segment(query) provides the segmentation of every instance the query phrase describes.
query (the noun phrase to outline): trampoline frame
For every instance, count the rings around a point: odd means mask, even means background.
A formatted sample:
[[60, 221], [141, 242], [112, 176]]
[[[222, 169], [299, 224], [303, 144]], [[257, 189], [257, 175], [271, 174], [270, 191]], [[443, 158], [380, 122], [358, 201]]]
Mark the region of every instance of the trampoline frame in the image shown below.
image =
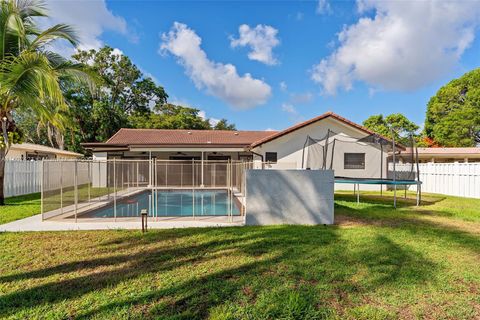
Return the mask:
[[394, 185], [394, 208], [396, 208], [397, 200], [396, 186], [400, 185], [405, 186], [404, 200], [406, 198], [407, 190], [407, 186], [412, 185], [416, 185], [416, 205], [419, 206], [421, 201], [421, 186], [422, 182], [418, 180], [403, 180], [385, 179], [363, 178], [355, 178], [339, 177], [335, 177], [334, 183], [345, 184], [353, 184], [354, 188], [354, 195], [356, 195], [357, 203], [361, 202], [360, 201], [360, 184], [375, 185], [381, 185], [379, 186], [388, 185]]
[[[412, 165], [416, 165], [416, 180], [396, 180], [396, 147], [395, 136], [393, 128], [390, 128], [391, 135], [393, 166], [393, 179], [383, 178], [383, 144], [380, 143], [381, 153], [382, 154], [380, 167], [381, 166], [380, 178], [367, 178], [345, 177], [335, 177], [335, 183], [346, 184], [354, 184], [354, 194], [356, 193], [358, 204], [360, 196], [359, 197], [360, 184], [366, 184], [370, 185], [375, 184], [381, 186], [380, 190], [382, 196], [383, 185], [393, 185], [394, 189], [394, 208], [397, 208], [397, 186], [401, 185], [405, 186], [405, 191], [404, 198], [406, 198], [407, 185], [416, 185], [416, 205], [419, 206], [421, 202], [421, 186], [419, 166], [418, 149], [414, 142], [413, 134], [410, 134], [410, 138], [412, 143], [412, 152], [415, 151], [413, 158], [414, 162]], [[326, 163], [327, 161], [328, 141], [330, 137], [330, 129], [327, 130], [325, 149], [323, 157], [322, 171], [327, 169]], [[309, 137], [308, 135], [304, 144], [302, 154], [302, 168], [304, 167], [305, 151]], [[333, 150], [329, 168], [332, 169], [333, 159]], [[334, 139], [333, 148], [335, 147], [335, 141]], [[388, 170], [388, 163], [387, 165], [387, 172]]]

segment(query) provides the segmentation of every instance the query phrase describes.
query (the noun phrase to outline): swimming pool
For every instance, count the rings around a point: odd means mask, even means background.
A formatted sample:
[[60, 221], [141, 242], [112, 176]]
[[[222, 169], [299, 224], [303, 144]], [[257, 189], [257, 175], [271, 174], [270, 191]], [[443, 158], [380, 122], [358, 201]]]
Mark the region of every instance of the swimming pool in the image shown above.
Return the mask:
[[[142, 209], [147, 209], [149, 216], [162, 217], [175, 216], [218, 216], [229, 215], [230, 211], [230, 200], [226, 190], [214, 190], [198, 191], [192, 192], [192, 190], [158, 190], [156, 197], [157, 198], [156, 205], [152, 210], [149, 209], [150, 203], [149, 197], [153, 192], [147, 191], [116, 201], [116, 217], [134, 217], [139, 216]], [[89, 211], [85, 216], [100, 218], [110, 218], [115, 217], [115, 212], [113, 204], [105, 207]], [[234, 200], [231, 206], [232, 215], [240, 215], [240, 211]]]

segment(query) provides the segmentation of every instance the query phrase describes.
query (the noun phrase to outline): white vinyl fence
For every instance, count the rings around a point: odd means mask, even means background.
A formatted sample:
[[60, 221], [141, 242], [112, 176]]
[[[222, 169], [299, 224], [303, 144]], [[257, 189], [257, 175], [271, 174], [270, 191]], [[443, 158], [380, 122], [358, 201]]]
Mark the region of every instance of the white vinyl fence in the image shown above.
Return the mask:
[[9, 160], [6, 160], [5, 169], [4, 191], [6, 197], [22, 195], [39, 192], [41, 188], [41, 179], [42, 161]]
[[[422, 192], [442, 194], [463, 197], [476, 198], [480, 198], [480, 163], [424, 163], [419, 164], [420, 178], [422, 182]], [[403, 165], [397, 163], [397, 169], [401, 171]]]

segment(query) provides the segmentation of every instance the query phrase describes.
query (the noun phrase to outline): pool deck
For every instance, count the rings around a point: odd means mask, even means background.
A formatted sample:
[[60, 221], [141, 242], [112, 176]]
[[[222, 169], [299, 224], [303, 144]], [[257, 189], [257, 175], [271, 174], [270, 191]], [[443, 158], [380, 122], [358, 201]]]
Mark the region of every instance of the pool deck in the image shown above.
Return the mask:
[[[113, 220], [105, 221], [101, 218], [84, 221], [81, 219], [76, 223], [63, 220], [59, 221], [52, 220], [42, 221], [40, 214], [34, 216], [11, 222], [6, 224], [0, 225], [0, 232], [14, 232], [37, 231], [53, 231], [96, 230], [141, 229], [141, 218], [117, 218], [117, 222]], [[191, 217], [159, 217], [155, 222], [151, 217], [148, 221], [148, 229], [165, 229], [203, 227], [218, 227], [241, 226], [245, 225], [245, 216], [232, 216], [233, 221], [230, 221], [230, 217], [224, 216], [208, 216], [204, 217], [197, 217], [194, 219]]]

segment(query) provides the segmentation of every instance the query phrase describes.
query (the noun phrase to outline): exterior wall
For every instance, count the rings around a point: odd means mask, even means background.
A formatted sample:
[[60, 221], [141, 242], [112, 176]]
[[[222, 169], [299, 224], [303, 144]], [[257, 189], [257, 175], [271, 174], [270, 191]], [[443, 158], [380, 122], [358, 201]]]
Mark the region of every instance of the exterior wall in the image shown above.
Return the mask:
[[[253, 149], [253, 151], [264, 156], [266, 152], [277, 152], [277, 159], [278, 163], [290, 163], [293, 167], [302, 168], [302, 158], [303, 150], [307, 136], [314, 138], [322, 138], [326, 136], [329, 129], [337, 134], [341, 134], [355, 139], [364, 138], [367, 134], [357, 129], [330, 118], [326, 118], [317, 122], [304, 127], [271, 141]], [[387, 172], [386, 165], [387, 153], [382, 153], [381, 150], [372, 146], [361, 146], [353, 143], [348, 145], [344, 142], [343, 146], [339, 144], [335, 146], [335, 150], [333, 160], [333, 167], [335, 176], [339, 176], [363, 178], [375, 178], [386, 177]], [[365, 152], [365, 169], [344, 169], [344, 152]], [[353, 189], [353, 185], [344, 184], [335, 186], [337, 190], [348, 190]], [[361, 187], [366, 190], [380, 190], [380, 186], [374, 186], [366, 185]], [[308, 152], [305, 152], [304, 162], [303, 167], [305, 167]], [[383, 162], [383, 171], [380, 170], [382, 160]], [[328, 151], [329, 157], [328, 164], [332, 155]], [[256, 157], [257, 162], [259, 157]]]
[[334, 177], [333, 170], [248, 170], [246, 174], [247, 197], [246, 202], [246, 225], [301, 224], [305, 225], [326, 224], [334, 224]]
[[15, 159], [17, 160], [26, 159], [26, 152], [23, 150], [10, 149], [8, 153], [7, 154], [6, 158], [9, 159]]
[[[97, 162], [94, 161], [92, 164], [92, 187], [106, 187], [107, 185], [107, 162], [106, 164], [107, 157], [107, 153], [105, 152], [98, 152], [93, 154], [93, 160], [96, 160]], [[106, 161], [104, 163], [100, 162], [102, 161]]]
[[[124, 151], [126, 152], [111, 152], [107, 153], [105, 152], [97, 153], [99, 152], [93, 154], [93, 158], [97, 157], [97, 155], [101, 155], [101, 157], [115, 158], [138, 159], [149, 159], [149, 152]], [[179, 148], [178, 151], [164, 151], [166, 152], [153, 151], [151, 154], [152, 158], [155, 158], [159, 160], [170, 160], [170, 157], [183, 157], [181, 156], [189, 157], [193, 156], [196, 157], [201, 158], [201, 152], [195, 151], [184, 151]], [[229, 152], [221, 151], [217, 152], [214, 150], [210, 149], [204, 152], [204, 160], [208, 160], [208, 156], [229, 156], [231, 160], [241, 160], [245, 156], [252, 156], [251, 152]]]

